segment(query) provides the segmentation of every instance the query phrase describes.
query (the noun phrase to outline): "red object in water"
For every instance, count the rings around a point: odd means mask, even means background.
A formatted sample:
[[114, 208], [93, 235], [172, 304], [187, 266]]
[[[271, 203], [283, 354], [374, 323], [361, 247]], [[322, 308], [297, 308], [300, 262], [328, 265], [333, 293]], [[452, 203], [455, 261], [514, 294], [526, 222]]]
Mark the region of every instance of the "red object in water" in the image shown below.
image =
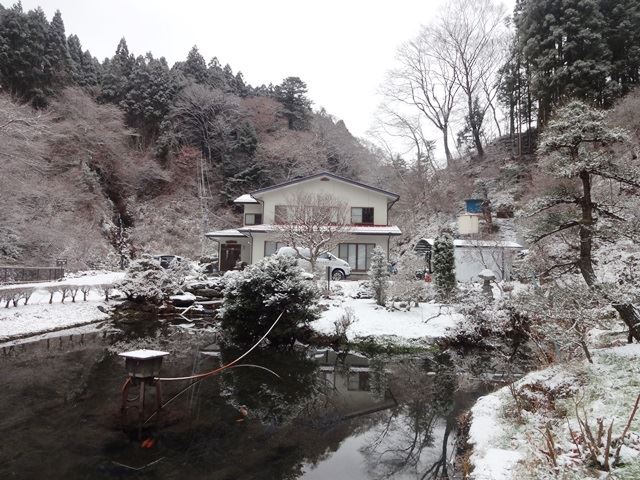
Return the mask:
[[424, 281], [428, 283], [430, 283], [432, 281], [432, 277], [431, 274], [427, 273], [425, 273], [424, 277]]
[[152, 438], [147, 438], [141, 443], [141, 447], [144, 448], [151, 448], [154, 446], [155, 442]]

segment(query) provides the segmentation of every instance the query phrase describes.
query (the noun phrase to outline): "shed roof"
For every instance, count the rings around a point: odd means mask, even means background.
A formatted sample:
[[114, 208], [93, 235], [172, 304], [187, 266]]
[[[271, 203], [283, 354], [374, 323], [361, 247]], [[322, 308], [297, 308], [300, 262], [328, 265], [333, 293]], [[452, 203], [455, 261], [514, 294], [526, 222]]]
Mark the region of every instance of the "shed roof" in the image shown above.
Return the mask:
[[[514, 241], [492, 240], [476, 240], [454, 239], [454, 247], [483, 248], [500, 248], [521, 249], [525, 249], [522, 245]], [[419, 241], [424, 241], [433, 246], [434, 242], [434, 238], [424, 238]]]

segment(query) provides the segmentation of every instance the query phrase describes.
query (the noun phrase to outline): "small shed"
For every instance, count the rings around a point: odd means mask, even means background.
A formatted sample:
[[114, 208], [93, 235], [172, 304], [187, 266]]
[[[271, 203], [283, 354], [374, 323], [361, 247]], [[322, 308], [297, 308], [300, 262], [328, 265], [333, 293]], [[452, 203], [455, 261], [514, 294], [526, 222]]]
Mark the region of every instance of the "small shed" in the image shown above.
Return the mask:
[[472, 214], [478, 214], [482, 213], [482, 205], [484, 200], [482, 199], [466, 199], [465, 202], [465, 208], [467, 213]]
[[[509, 281], [511, 277], [511, 270], [515, 254], [525, 248], [515, 241], [492, 240], [454, 239], [454, 252], [456, 276], [457, 281], [464, 282], [478, 281], [478, 275], [483, 270], [488, 269], [494, 272], [497, 280], [504, 280]], [[414, 248], [414, 253], [426, 259], [430, 273], [433, 267], [431, 251], [434, 243], [434, 239], [420, 239]]]

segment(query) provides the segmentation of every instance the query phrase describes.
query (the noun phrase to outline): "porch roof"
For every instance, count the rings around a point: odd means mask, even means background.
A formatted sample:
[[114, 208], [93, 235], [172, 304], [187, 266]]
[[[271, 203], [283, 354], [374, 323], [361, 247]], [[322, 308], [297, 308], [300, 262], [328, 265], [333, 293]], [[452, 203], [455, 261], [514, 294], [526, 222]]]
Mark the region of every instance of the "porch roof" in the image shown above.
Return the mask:
[[205, 236], [209, 238], [242, 238], [247, 237], [237, 229], [227, 229], [221, 230], [213, 231], [205, 233]]

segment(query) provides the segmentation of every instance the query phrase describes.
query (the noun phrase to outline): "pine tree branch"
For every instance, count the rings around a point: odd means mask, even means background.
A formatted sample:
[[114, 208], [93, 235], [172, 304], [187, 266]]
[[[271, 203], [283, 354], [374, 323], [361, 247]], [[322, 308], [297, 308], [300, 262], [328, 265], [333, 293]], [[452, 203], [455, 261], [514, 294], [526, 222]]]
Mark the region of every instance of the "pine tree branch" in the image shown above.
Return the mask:
[[533, 239], [532, 243], [537, 243], [543, 239], [547, 237], [573, 227], [579, 226], [582, 224], [577, 221], [571, 221], [561, 225], [557, 228], [551, 231], [545, 233], [538, 236]]
[[605, 178], [617, 181], [618, 182], [638, 188], [640, 188], [640, 182], [634, 179], [625, 177], [617, 174], [616, 173], [606, 172], [598, 170], [590, 170], [589, 173], [595, 175]]

